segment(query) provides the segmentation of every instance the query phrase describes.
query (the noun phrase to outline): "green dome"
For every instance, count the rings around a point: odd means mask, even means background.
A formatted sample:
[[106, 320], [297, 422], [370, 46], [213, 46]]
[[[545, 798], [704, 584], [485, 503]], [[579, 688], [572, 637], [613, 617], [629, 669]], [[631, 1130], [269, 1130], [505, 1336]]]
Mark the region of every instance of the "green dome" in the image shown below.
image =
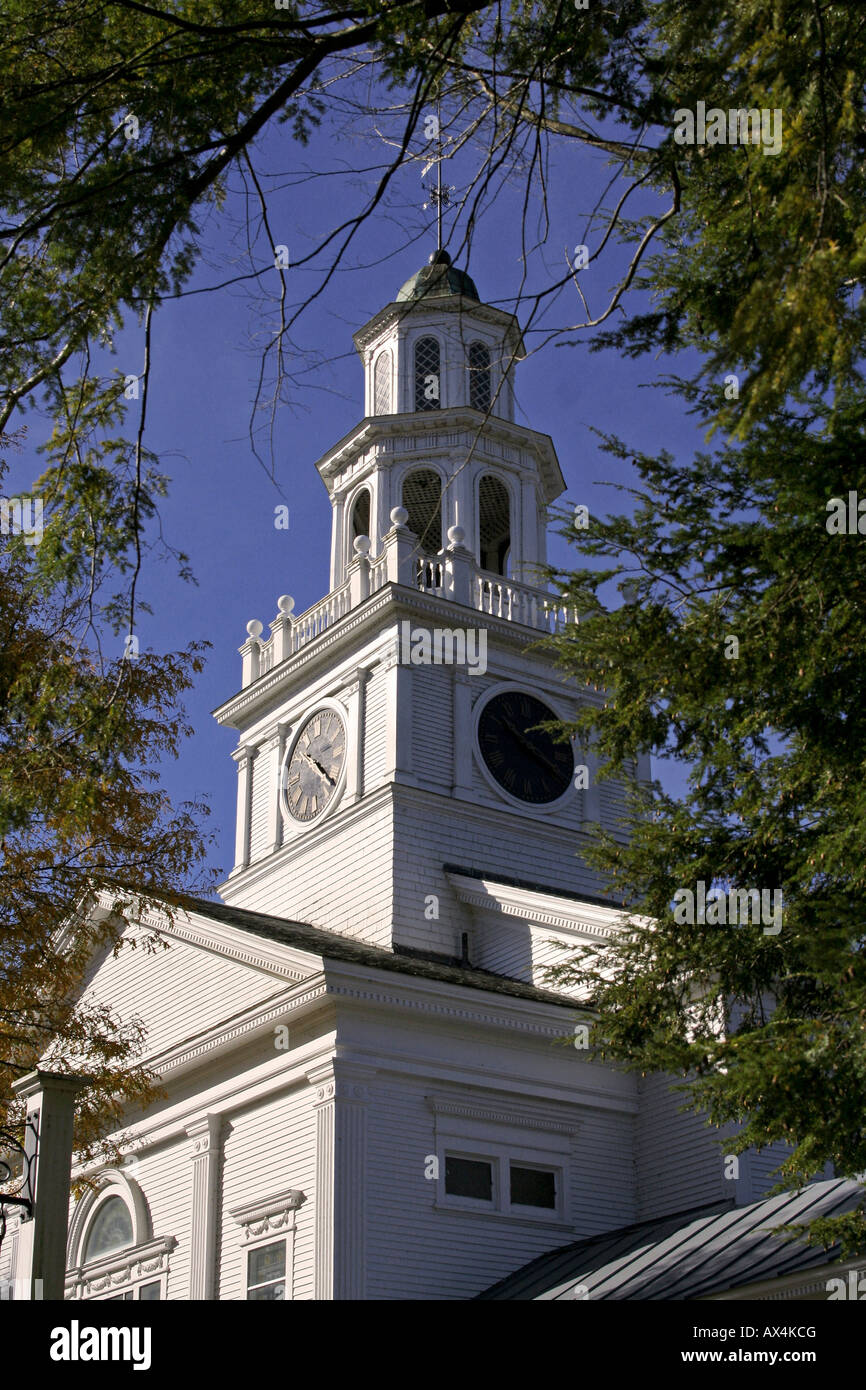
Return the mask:
[[405, 282], [396, 296], [396, 303], [431, 297], [443, 297], [451, 295], [462, 295], [480, 302], [480, 298], [474, 282], [467, 272], [455, 268], [447, 251], [439, 250], [431, 255], [429, 264], [423, 267]]

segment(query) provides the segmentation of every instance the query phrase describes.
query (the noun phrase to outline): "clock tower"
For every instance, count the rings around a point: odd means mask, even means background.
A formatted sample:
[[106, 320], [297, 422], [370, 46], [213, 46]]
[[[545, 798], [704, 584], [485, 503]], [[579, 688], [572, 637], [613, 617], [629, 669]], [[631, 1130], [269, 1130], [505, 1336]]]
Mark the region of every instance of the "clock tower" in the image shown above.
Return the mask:
[[597, 822], [615, 831], [624, 791], [615, 780], [596, 785], [591, 753], [554, 740], [539, 724], [572, 716], [579, 701], [599, 697], [570, 685], [537, 640], [573, 618], [538, 581], [546, 556], [547, 513], [566, 486], [551, 439], [514, 421], [514, 371], [525, 350], [515, 317], [483, 303], [472, 279], [440, 249], [353, 338], [364, 367], [364, 418], [315, 465], [332, 502], [330, 591], [306, 613], [296, 614], [292, 597], [282, 596], [267, 637], [254, 619], [242, 649], [242, 689], [215, 714], [239, 733], [236, 863], [220, 894], [229, 905], [298, 920], [402, 953], [459, 961], [531, 982], [562, 947], [609, 932], [610, 907], [582, 852]]

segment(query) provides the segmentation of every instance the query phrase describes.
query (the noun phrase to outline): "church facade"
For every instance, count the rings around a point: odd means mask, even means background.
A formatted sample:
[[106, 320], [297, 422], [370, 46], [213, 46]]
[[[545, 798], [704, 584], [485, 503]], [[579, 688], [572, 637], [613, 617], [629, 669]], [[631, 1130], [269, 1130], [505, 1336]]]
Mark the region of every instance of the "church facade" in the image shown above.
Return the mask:
[[[674, 1250], [684, 1230], [699, 1250], [707, 1222], [742, 1212], [740, 1236], [766, 1227], [759, 1217], [778, 1154], [743, 1155], [735, 1165], [662, 1077], [642, 1079], [587, 1059], [580, 1001], [545, 985], [544, 969], [578, 945], [602, 945], [622, 919], [582, 854], [597, 823], [617, 834], [625, 790], [616, 780], [596, 784], [592, 751], [556, 741], [538, 725], [600, 695], [571, 687], [536, 640], [570, 617], [539, 583], [549, 509], [566, 487], [551, 439], [515, 422], [513, 374], [524, 350], [515, 318], [483, 303], [471, 279], [440, 252], [354, 338], [365, 372], [364, 419], [316, 464], [333, 504], [329, 593], [303, 615], [283, 595], [267, 636], [255, 620], [241, 649], [241, 688], [215, 715], [238, 734], [236, 862], [215, 903], [200, 901], [172, 918], [148, 913], [123, 931], [142, 947], [94, 957], [85, 993], [147, 1026], [147, 1062], [160, 1074], [166, 1095], [124, 1129], [125, 1163], [96, 1174], [96, 1185], [70, 1209], [67, 1299], [446, 1300], [489, 1297], [654, 1297], [650, 1286], [592, 1280], [612, 1257], [606, 1236], [630, 1231], [622, 1250]], [[812, 1297], [821, 1280], [814, 1251], [779, 1273], [778, 1251], [749, 1249], [736, 1266], [668, 1296], [736, 1297], [747, 1285], [767, 1297]], [[851, 1202], [853, 1186], [828, 1179], [811, 1194], [823, 1212]], [[4, 1243], [0, 1279], [15, 1280], [15, 1233]], [[526, 1266], [539, 1276], [508, 1284]], [[158, 934], [169, 949], [147, 950]]]

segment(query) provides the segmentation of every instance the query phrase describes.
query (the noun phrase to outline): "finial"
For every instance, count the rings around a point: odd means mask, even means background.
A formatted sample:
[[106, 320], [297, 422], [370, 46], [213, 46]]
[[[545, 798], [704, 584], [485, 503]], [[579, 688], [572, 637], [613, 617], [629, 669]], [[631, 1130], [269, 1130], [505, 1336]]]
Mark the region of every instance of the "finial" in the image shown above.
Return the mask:
[[358, 535], [353, 542], [353, 547], [356, 554], [360, 556], [366, 556], [369, 552], [371, 548], [371, 541], [369, 537], [365, 535]]
[[292, 614], [294, 606], [294, 600], [292, 596], [288, 595], [282, 595], [278, 600], [278, 608], [281, 614], [286, 617]]
[[246, 626], [246, 630], [250, 638], [254, 640], [258, 639], [263, 629], [262, 623], [258, 619], [253, 619], [248, 622]]
[[407, 509], [402, 506], [397, 506], [390, 511], [390, 520], [395, 527], [402, 527], [406, 525], [409, 515]]

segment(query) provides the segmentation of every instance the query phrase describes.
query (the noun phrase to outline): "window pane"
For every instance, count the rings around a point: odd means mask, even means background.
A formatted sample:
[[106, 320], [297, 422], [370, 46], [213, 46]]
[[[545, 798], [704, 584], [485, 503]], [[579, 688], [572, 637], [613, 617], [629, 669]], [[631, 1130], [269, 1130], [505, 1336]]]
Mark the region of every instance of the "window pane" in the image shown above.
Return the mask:
[[511, 1204], [554, 1209], [556, 1204], [555, 1173], [533, 1169], [512, 1166], [510, 1170], [511, 1178]]
[[283, 1300], [285, 1296], [284, 1284], [286, 1264], [286, 1241], [278, 1241], [250, 1252], [248, 1257], [247, 1292], [248, 1301], [272, 1301]]
[[161, 1295], [160, 1282], [153, 1282], [141, 1286], [139, 1292], [139, 1300], [148, 1300], [146, 1301], [160, 1300]]
[[126, 1204], [120, 1197], [112, 1196], [100, 1206], [91, 1226], [84, 1251], [84, 1262], [92, 1260], [110, 1252], [132, 1244], [133, 1240], [132, 1221]]
[[250, 1290], [247, 1295], [248, 1301], [285, 1301], [285, 1289], [283, 1281], [278, 1283], [261, 1286]]
[[470, 406], [486, 413], [490, 407], [491, 393], [490, 355], [486, 344], [474, 342], [470, 345], [469, 356], [470, 384]]
[[386, 414], [390, 412], [391, 398], [391, 355], [389, 350], [385, 349], [376, 360], [374, 376], [374, 411], [376, 415]]
[[440, 355], [438, 339], [430, 337], [423, 337], [415, 344], [415, 411], [433, 410], [439, 408], [441, 392], [440, 387]]
[[488, 1201], [492, 1201], [492, 1165], [487, 1162], [454, 1157], [446, 1155], [445, 1168], [445, 1190], [448, 1194]]

